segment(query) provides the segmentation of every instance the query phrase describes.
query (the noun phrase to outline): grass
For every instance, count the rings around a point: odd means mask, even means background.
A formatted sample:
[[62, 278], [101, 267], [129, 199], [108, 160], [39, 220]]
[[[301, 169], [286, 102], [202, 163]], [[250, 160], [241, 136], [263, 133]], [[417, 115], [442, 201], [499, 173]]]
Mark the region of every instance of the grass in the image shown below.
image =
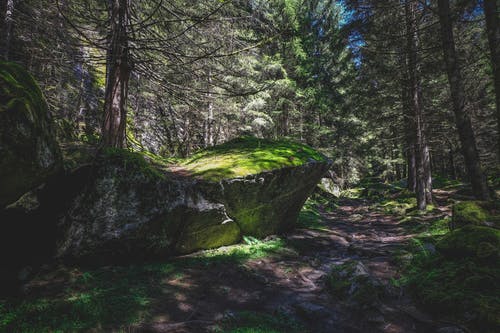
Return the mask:
[[187, 159], [179, 162], [179, 166], [194, 175], [208, 180], [215, 181], [227, 178], [240, 177], [278, 168], [297, 166], [301, 165], [310, 161], [325, 161], [327, 158], [312, 148], [301, 144], [283, 140], [279, 141], [273, 141], [251, 137], [243, 137], [228, 142], [199, 152]]
[[248, 260], [281, 253], [284, 249], [284, 241], [280, 239], [265, 241], [250, 239], [247, 243], [208, 251], [170, 261], [123, 266], [104, 267], [95, 269], [66, 269], [58, 276], [47, 276], [47, 282], [51, 285], [51, 281], [62, 278], [63, 282], [55, 286], [49, 293], [45, 287], [44, 294], [30, 295], [21, 300], [13, 298], [0, 300], [0, 332], [57, 332], [99, 330], [107, 331], [118, 328], [126, 330], [132, 325], [153, 319], [155, 304], [161, 303], [161, 299], [173, 299], [179, 291], [168, 284], [169, 280], [181, 278], [189, 268], [203, 269], [210, 266], [227, 264], [242, 265]]

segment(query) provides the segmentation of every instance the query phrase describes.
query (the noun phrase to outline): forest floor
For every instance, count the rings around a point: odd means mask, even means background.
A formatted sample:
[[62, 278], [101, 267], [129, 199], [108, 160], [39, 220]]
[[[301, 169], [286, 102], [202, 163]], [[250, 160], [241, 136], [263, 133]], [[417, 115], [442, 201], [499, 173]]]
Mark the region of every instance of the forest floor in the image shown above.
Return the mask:
[[[344, 198], [337, 201], [335, 209], [324, 209], [320, 206], [315, 212], [317, 217], [282, 238], [271, 237], [263, 241], [250, 238], [245, 240], [248, 245], [238, 245], [177, 258], [166, 263], [155, 263], [126, 266], [112, 266], [93, 269], [59, 267], [49, 269], [25, 286], [25, 300], [15, 305], [0, 302], [0, 330], [18, 331], [70, 330], [164, 332], [434, 332], [444, 328], [446, 332], [462, 332], [458, 327], [434, 320], [420, 311], [414, 302], [397, 283], [401, 273], [401, 260], [409, 243], [415, 236], [415, 231], [394, 214], [387, 213], [383, 206], [362, 198]], [[451, 215], [449, 206], [444, 205], [422, 218], [433, 219]], [[436, 198], [444, 203], [449, 192], [437, 191]]]

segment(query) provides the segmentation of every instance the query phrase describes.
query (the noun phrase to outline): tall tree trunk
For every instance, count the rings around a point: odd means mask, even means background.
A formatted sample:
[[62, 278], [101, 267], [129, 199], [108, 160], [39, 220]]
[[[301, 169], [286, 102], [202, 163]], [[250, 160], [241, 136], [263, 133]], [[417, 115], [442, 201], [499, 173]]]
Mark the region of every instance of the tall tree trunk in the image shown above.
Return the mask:
[[13, 21], [14, 9], [14, 0], [7, 0], [6, 5], [6, 10], [4, 22], [4, 27], [3, 54], [4, 59], [7, 60], [9, 59], [10, 48], [11, 44], [12, 34]]
[[215, 124], [213, 109], [213, 102], [211, 88], [212, 80], [211, 76], [211, 72], [212, 71], [208, 70], [207, 77], [207, 104], [208, 102], [207, 109], [207, 119], [206, 132], [205, 145], [206, 147], [213, 146], [214, 144], [214, 122]]
[[490, 50], [491, 62], [493, 70], [494, 82], [496, 101], [497, 133], [498, 137], [497, 148], [497, 158], [500, 162], [500, 24], [498, 14], [498, 7], [497, 0], [483, 0], [486, 23], [486, 28]]
[[120, 148], [124, 146], [126, 138], [125, 134], [126, 130], [127, 104], [128, 86], [131, 68], [129, 49], [129, 38], [128, 34], [129, 18], [129, 0], [111, 0], [110, 16], [111, 32], [108, 54], [107, 65], [107, 79], [105, 95], [104, 118], [102, 130], [102, 142], [104, 146]]
[[473, 131], [470, 118], [465, 109], [465, 93], [460, 70], [459, 63], [456, 53], [450, 11], [449, 0], [438, 0], [439, 19], [441, 28], [441, 36], [443, 48], [444, 58], [446, 65], [448, 78], [450, 86], [453, 109], [455, 115], [455, 119], [464, 157], [466, 169], [471, 183], [474, 195], [479, 199], [485, 200], [489, 199], [489, 192], [486, 179], [481, 168], [479, 156]]
[[416, 177], [416, 187], [417, 207], [421, 210], [425, 210], [427, 203], [432, 203], [432, 195], [429, 187], [430, 171], [430, 164], [429, 151], [425, 136], [425, 129], [421, 93], [421, 89], [418, 59], [418, 41], [419, 43], [417, 17], [418, 5], [416, 1], [408, 0], [405, 4], [407, 43], [409, 94], [410, 108], [413, 112], [414, 147], [415, 155]]
[[[410, 93], [408, 87], [409, 78], [405, 77], [403, 81], [402, 98], [403, 111], [405, 122], [406, 155], [407, 161], [407, 187], [409, 191], [414, 192], [416, 191], [416, 164], [415, 155], [414, 130], [414, 124], [410, 100]], [[405, 73], [408, 72], [405, 68]], [[406, 68], [406, 61], [404, 63]]]
[[425, 144], [423, 149], [424, 165], [424, 173], [425, 191], [426, 203], [428, 204], [432, 204], [433, 202], [432, 191], [432, 163], [430, 151], [429, 147], [427, 143], [427, 140], [425, 140]]

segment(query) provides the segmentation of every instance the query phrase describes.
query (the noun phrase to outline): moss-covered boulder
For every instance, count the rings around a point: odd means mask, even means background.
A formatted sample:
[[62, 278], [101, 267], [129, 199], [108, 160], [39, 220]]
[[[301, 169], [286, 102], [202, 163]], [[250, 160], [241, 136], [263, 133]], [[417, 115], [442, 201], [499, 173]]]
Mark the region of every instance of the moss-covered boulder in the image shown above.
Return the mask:
[[481, 226], [467, 225], [467, 226], [453, 231], [447, 234], [443, 239], [438, 242], [436, 247], [439, 252], [448, 257], [454, 258], [471, 257], [475, 257], [479, 259], [497, 259], [500, 255], [500, 230], [488, 227]]
[[453, 205], [452, 212], [452, 219], [451, 228], [453, 229], [462, 227], [468, 225], [479, 225], [495, 227], [498, 224], [499, 218], [490, 212], [495, 211], [495, 203], [483, 201], [462, 201], [464, 202], [459, 202]]
[[6, 62], [0, 62], [0, 196], [0, 208], [14, 202], [25, 193], [44, 182], [47, 178], [57, 172], [61, 167], [61, 155], [57, 143], [53, 134], [51, 120], [46, 102], [40, 89], [30, 74], [17, 64]]
[[[122, 150], [108, 150], [97, 159], [85, 190], [73, 200], [67, 213], [61, 220], [60, 227], [61, 235], [57, 251], [59, 257], [72, 259], [120, 257], [162, 255], [185, 253], [237, 243], [245, 235], [261, 237], [293, 227], [301, 207], [317, 183], [329, 167], [330, 161], [308, 147], [290, 143], [288, 149], [284, 149], [288, 143], [244, 139], [198, 154], [198, 161], [203, 167], [203, 173], [198, 173], [196, 168], [185, 167], [189, 162], [184, 161], [169, 169], [156, 167], [145, 161], [141, 155]], [[269, 167], [258, 169], [252, 167], [250, 161], [252, 155], [259, 164], [259, 156], [265, 156]], [[232, 164], [221, 173], [220, 159], [225, 159], [228, 153], [233, 155]], [[237, 151], [247, 157], [240, 159], [249, 174], [242, 173]], [[298, 155], [302, 162], [298, 163], [293, 159]], [[233, 175], [227, 179], [220, 175]], [[210, 162], [215, 170], [210, 170]], [[286, 161], [280, 166], [279, 161]], [[290, 161], [296, 165], [289, 165]]]

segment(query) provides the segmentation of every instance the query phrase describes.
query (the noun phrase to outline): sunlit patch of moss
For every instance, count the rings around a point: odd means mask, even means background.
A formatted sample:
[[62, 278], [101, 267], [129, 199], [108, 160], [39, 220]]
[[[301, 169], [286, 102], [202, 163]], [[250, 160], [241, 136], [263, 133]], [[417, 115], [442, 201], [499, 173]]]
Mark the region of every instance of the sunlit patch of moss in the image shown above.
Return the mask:
[[264, 257], [273, 254], [277, 254], [283, 251], [286, 252], [285, 243], [282, 239], [275, 239], [268, 241], [264, 241], [251, 237], [244, 237], [244, 243], [215, 249], [207, 250], [199, 252], [191, 257], [195, 258], [206, 259], [230, 260], [237, 261], [243, 259], [255, 259]]
[[235, 333], [285, 333], [283, 332], [297, 333], [308, 332], [302, 325], [285, 313], [278, 312], [273, 314], [244, 311], [232, 314], [226, 318], [220, 326], [214, 332]]
[[278, 168], [297, 166], [301, 165], [310, 161], [325, 161], [326, 157], [310, 147], [289, 141], [274, 141], [249, 137], [243, 137], [228, 142], [202, 151], [183, 161], [178, 161], [181, 167], [195, 176], [214, 181], [226, 178], [239, 177], [251, 174], [256, 174], [261, 172]]

